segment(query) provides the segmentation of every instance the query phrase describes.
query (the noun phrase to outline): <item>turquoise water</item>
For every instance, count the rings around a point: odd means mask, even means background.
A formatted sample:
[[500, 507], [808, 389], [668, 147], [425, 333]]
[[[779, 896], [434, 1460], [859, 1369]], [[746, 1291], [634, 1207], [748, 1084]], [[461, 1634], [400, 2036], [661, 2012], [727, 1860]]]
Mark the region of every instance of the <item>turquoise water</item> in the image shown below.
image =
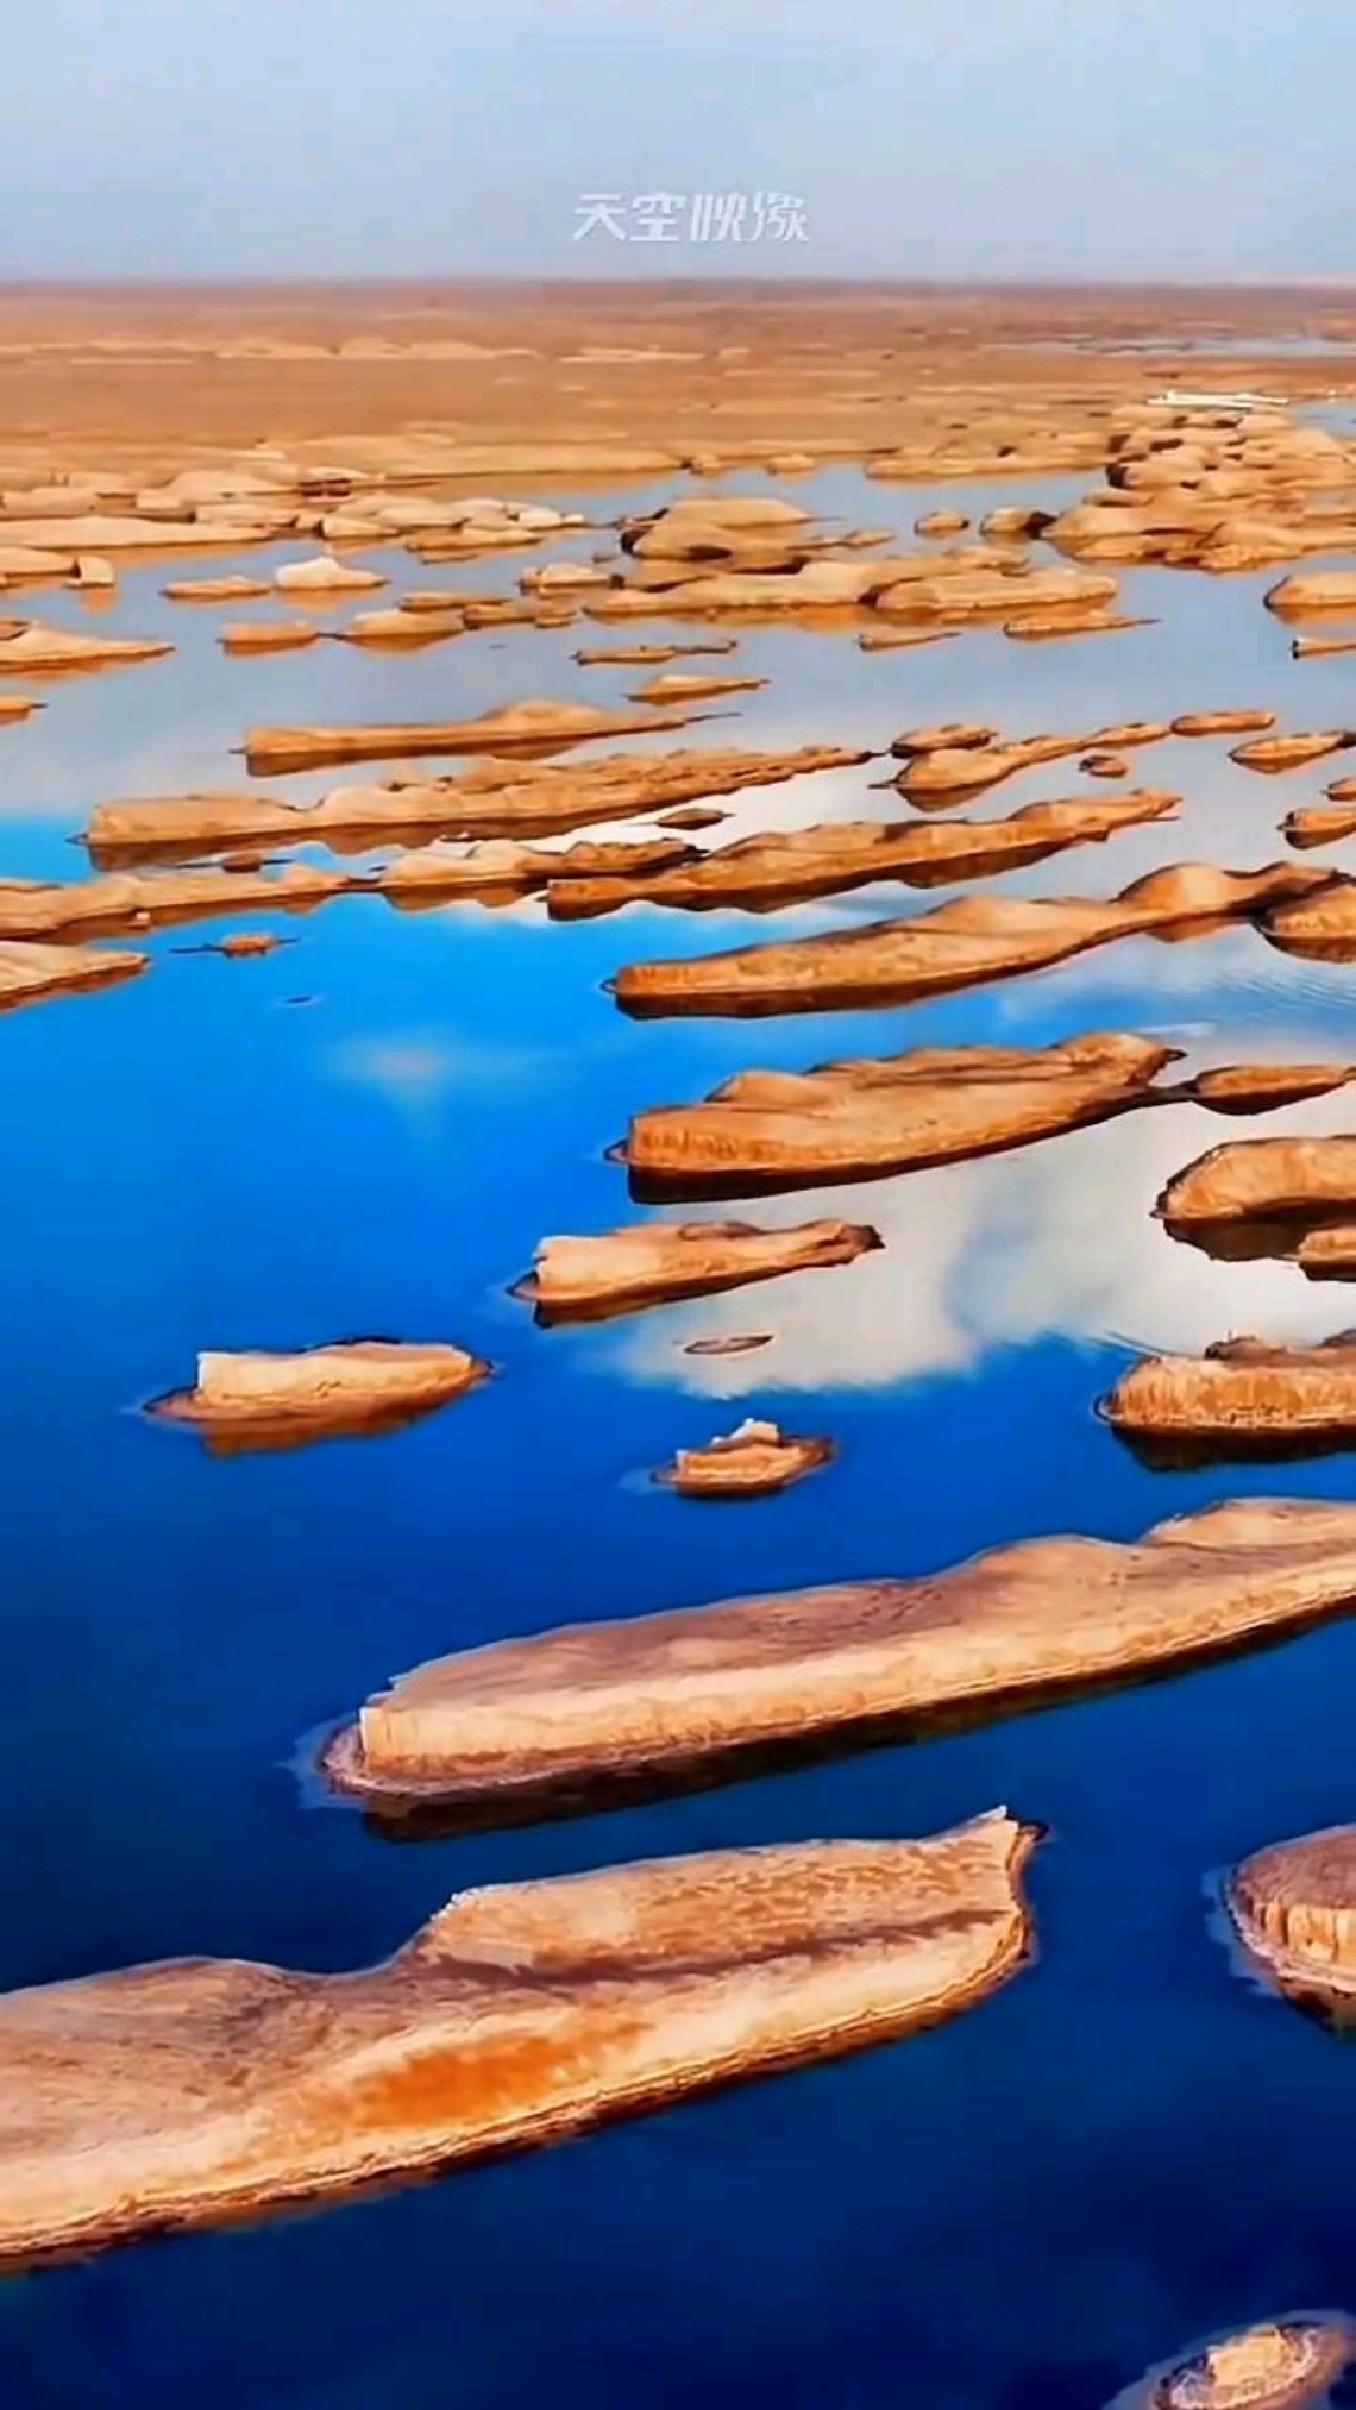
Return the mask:
[[[1341, 1325], [1345, 1300], [1277, 1264], [1217, 1264], [1168, 1240], [1148, 1212], [1161, 1182], [1231, 1127], [1181, 1106], [988, 1162], [759, 1205], [766, 1220], [842, 1211], [878, 1223], [888, 1245], [855, 1266], [590, 1328], [541, 1332], [505, 1292], [544, 1232], [607, 1229], [631, 1211], [608, 1148], [638, 1106], [699, 1095], [735, 1069], [973, 1039], [1035, 1044], [1097, 1027], [1159, 1031], [1204, 1062], [1356, 1056], [1353, 974], [1285, 960], [1247, 929], [1188, 944], [1114, 946], [1050, 973], [908, 1010], [758, 1022], [627, 1022], [602, 987], [622, 961], [772, 933], [766, 918], [633, 911], [595, 924], [547, 926], [538, 904], [397, 914], [373, 897], [276, 922], [297, 943], [255, 962], [180, 953], [239, 920], [153, 936], [147, 977], [1, 1021], [5, 1530], [0, 1986], [34, 1984], [170, 1954], [211, 1952], [338, 1970], [385, 1955], [463, 1885], [768, 1839], [928, 1832], [1000, 1801], [1051, 1829], [1031, 1872], [1038, 1959], [987, 2006], [936, 2033], [444, 2183], [244, 2232], [163, 2242], [0, 2286], [0, 2398], [25, 2409], [514, 2410], [532, 2403], [950, 2405], [956, 2410], [1084, 2410], [1204, 2332], [1300, 2305], [1351, 2303], [1349, 2161], [1356, 2134], [1356, 2060], [1323, 2032], [1239, 1982], [1210, 1922], [1216, 1872], [1262, 1842], [1351, 1816], [1348, 1749], [1356, 1622], [1162, 1686], [666, 1802], [500, 1834], [392, 1846], [292, 1771], [300, 1739], [424, 1656], [500, 1635], [834, 1577], [929, 1570], [1021, 1535], [1073, 1528], [1128, 1539], [1164, 1515], [1244, 1492], [1356, 1497], [1352, 1460], [1171, 1475], [1146, 1471], [1093, 1414], [1133, 1345], [1195, 1345], [1234, 1329], [1317, 1337]], [[643, 673], [573, 669], [594, 629], [479, 636], [404, 658], [345, 649], [227, 662], [212, 639], [223, 614], [162, 603], [164, 569], [128, 575], [106, 625], [173, 632], [172, 660], [55, 687], [38, 721], [0, 732], [0, 872], [80, 874], [70, 841], [98, 797], [240, 781], [231, 752], [249, 722], [459, 715], [532, 693], [619, 699]], [[848, 637], [753, 631], [736, 658], [772, 681], [692, 741], [881, 743], [917, 720], [981, 716], [1015, 733], [1261, 702], [1302, 728], [1352, 719], [1351, 661], [1293, 662], [1257, 579], [1125, 578], [1143, 631], [1039, 647], [980, 632], [927, 650], [864, 657]], [[135, 1411], [210, 1346], [296, 1345], [364, 1331], [453, 1339], [495, 1360], [492, 1384], [398, 1436], [220, 1461]], [[1164, 859], [1273, 859], [1282, 812], [1321, 793], [1329, 764], [1268, 781], [1233, 767], [1222, 744], [1174, 742], [1136, 756], [1135, 779], [1183, 788], [1184, 816], [994, 883], [1004, 893], [1110, 892]], [[785, 1497], [713, 1513], [648, 1485], [649, 1468], [754, 1410], [841, 1442], [837, 1464]], [[1074, 495], [1084, 479], [910, 495], [842, 471], [787, 489], [847, 518], [907, 530], [915, 509]], [[894, 809], [874, 766], [733, 799], [715, 842], [750, 827]], [[778, 933], [933, 906], [939, 899], [886, 888], [778, 916]], [[982, 813], [1079, 788], [1067, 762], [997, 789]], [[522, 562], [430, 573], [389, 555], [402, 583], [512, 584]], [[690, 1337], [757, 1328], [776, 1343], [746, 1358], [691, 1358]], [[1246, 1128], [1340, 1128], [1341, 1096]], [[81, 604], [37, 593], [35, 612], [81, 624]], [[600, 516], [647, 495], [588, 496]]]

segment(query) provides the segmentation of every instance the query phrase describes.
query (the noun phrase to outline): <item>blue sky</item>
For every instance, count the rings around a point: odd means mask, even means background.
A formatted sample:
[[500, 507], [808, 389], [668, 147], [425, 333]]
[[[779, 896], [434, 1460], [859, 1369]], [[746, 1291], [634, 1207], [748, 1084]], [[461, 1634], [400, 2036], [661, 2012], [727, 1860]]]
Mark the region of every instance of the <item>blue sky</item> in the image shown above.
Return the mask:
[[[1275, 278], [1356, 274], [1349, 125], [1356, 19], [1349, 0], [1301, 0], [1298, 10], [1241, 7], [1230, 0], [852, 0], [561, 0], [40, 0], [6, 28], [0, 184], [0, 276], [511, 273], [624, 274], [659, 268], [895, 276]], [[580, 194], [782, 191], [804, 198], [807, 241], [743, 247], [574, 238]]]

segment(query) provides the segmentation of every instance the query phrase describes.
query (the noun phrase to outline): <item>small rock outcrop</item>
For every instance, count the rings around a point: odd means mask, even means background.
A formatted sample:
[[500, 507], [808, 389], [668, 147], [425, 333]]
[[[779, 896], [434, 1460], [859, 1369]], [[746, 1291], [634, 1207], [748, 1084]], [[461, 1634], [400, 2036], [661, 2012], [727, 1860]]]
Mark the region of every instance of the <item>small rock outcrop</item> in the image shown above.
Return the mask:
[[1213, 2343], [1157, 2377], [1145, 2397], [1144, 2410], [1303, 2410], [1326, 2395], [1356, 2353], [1356, 2330], [1346, 2320], [1303, 2318], [1253, 2327]]
[[833, 1442], [825, 1438], [797, 1438], [786, 1435], [774, 1422], [749, 1417], [730, 1434], [696, 1448], [679, 1449], [671, 1463], [659, 1469], [653, 1477], [657, 1483], [688, 1497], [725, 1499], [764, 1496], [779, 1492], [830, 1462], [835, 1452]]
[[1229, 1878], [1224, 1895], [1232, 1923], [1253, 1965], [1285, 1994], [1335, 2012], [1344, 2022], [1356, 2016], [1356, 1826], [1339, 1826], [1264, 1849], [1241, 1863]]
[[195, 1387], [163, 1395], [149, 1409], [157, 1418], [191, 1425], [224, 1446], [265, 1447], [389, 1427], [449, 1402], [485, 1380], [490, 1366], [454, 1345], [398, 1342], [371, 1339], [322, 1345], [291, 1353], [200, 1353]]
[[669, 1301], [717, 1293], [791, 1273], [846, 1264], [881, 1246], [879, 1234], [869, 1225], [824, 1220], [782, 1228], [764, 1228], [742, 1221], [653, 1222], [626, 1227], [599, 1236], [549, 1237], [541, 1241], [531, 1270], [511, 1292], [534, 1306], [537, 1321], [548, 1324], [602, 1318]]

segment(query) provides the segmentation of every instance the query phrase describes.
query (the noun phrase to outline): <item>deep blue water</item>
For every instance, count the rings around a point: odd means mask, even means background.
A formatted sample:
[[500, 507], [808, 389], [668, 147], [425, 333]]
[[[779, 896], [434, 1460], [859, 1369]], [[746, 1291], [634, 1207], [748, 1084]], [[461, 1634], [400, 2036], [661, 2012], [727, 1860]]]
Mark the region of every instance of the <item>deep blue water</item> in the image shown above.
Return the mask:
[[[298, 943], [257, 962], [180, 954], [215, 927], [155, 936], [153, 972], [119, 989], [14, 1013], [1, 1022], [5, 1521], [0, 1986], [27, 1985], [176, 1953], [227, 1953], [337, 1970], [384, 1956], [461, 1886], [713, 1846], [815, 1836], [926, 1833], [1001, 1801], [1051, 1829], [1031, 1872], [1038, 1960], [986, 2006], [936, 2033], [427, 2188], [231, 2235], [159, 2243], [0, 2287], [0, 2398], [16, 2408], [515, 2410], [537, 2402], [1085, 2410], [1203, 2333], [1304, 2304], [1349, 2305], [1356, 2057], [1238, 1980], [1209, 1920], [1210, 1878], [1260, 1843], [1347, 1817], [1356, 1623], [1168, 1684], [658, 1805], [490, 1836], [392, 1846], [290, 1772], [299, 1738], [425, 1656], [513, 1632], [831, 1578], [932, 1569], [1021, 1535], [1070, 1529], [1129, 1539], [1163, 1515], [1245, 1491], [1356, 1497], [1352, 1461], [1171, 1476], [1143, 1470], [1093, 1415], [1131, 1343], [1193, 1345], [1236, 1329], [1316, 1336], [1341, 1325], [1344, 1299], [1275, 1264], [1222, 1266], [1170, 1242], [1148, 1215], [1161, 1181], [1232, 1127], [1185, 1106], [959, 1170], [768, 1202], [767, 1219], [844, 1210], [881, 1226], [887, 1249], [853, 1266], [584, 1330], [541, 1332], [504, 1292], [545, 1231], [606, 1229], [632, 1210], [606, 1148], [639, 1105], [700, 1094], [733, 1069], [975, 1038], [1037, 1043], [1099, 1026], [1167, 1031], [1203, 1061], [1356, 1055], [1353, 975], [1285, 961], [1248, 930], [1185, 945], [1111, 947], [1053, 973], [907, 1011], [758, 1022], [627, 1023], [601, 988], [620, 961], [941, 901], [887, 889], [765, 921], [634, 912], [590, 925], [548, 927], [537, 906], [400, 914], [365, 898], [277, 924]], [[97, 797], [239, 781], [229, 751], [250, 721], [455, 715], [533, 692], [621, 698], [633, 673], [572, 668], [582, 631], [480, 636], [402, 659], [333, 646], [277, 660], [224, 661], [212, 640], [222, 613], [163, 604], [160, 569], [125, 578], [112, 623], [174, 632], [173, 660], [54, 687], [39, 721], [0, 733], [0, 872], [80, 872], [68, 841]], [[1140, 575], [1123, 590], [1159, 624], [1127, 635], [1040, 647], [979, 633], [924, 651], [863, 657], [847, 637], [751, 632], [739, 656], [772, 680], [710, 739], [883, 741], [918, 719], [982, 716], [1013, 732], [1264, 701], [1300, 727], [1353, 718], [1350, 661], [1292, 662], [1256, 579]], [[495, 1359], [496, 1380], [401, 1435], [221, 1461], [134, 1411], [210, 1346], [297, 1345], [363, 1331], [454, 1339]], [[1271, 859], [1281, 812], [1320, 793], [1328, 765], [1271, 782], [1234, 768], [1220, 743], [1174, 744], [1138, 757], [1136, 779], [1184, 787], [1185, 817], [1007, 879], [1007, 891], [1109, 893], [1160, 859]], [[782, 1498], [715, 1512], [648, 1486], [649, 1467], [754, 1409], [842, 1442], [836, 1465]], [[747, 827], [893, 808], [868, 769], [738, 798], [716, 841]], [[857, 519], [899, 527], [945, 501], [838, 472], [792, 490]], [[742, 1327], [777, 1335], [753, 1357], [695, 1360], [683, 1340]], [[1070, 763], [998, 789], [984, 812], [1079, 786]], [[1341, 1127], [1340, 1096], [1245, 1129]], [[485, 582], [391, 555], [404, 583]], [[81, 605], [40, 593], [34, 610], [78, 622]]]

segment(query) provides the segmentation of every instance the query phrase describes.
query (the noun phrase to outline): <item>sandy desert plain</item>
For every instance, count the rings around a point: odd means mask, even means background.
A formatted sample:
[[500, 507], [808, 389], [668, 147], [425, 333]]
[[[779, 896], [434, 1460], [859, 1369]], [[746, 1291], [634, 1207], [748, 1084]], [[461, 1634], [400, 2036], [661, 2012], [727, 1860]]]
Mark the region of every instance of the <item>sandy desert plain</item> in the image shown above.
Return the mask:
[[1341, 1286], [1356, 1277], [1356, 290], [903, 287], [669, 283], [0, 289], [0, 1080], [6, 1082], [11, 1592], [0, 1663], [19, 1726], [7, 1752], [0, 2036], [0, 2377], [25, 2402], [308, 2404], [584, 2398], [827, 2401], [1260, 2410], [1348, 2396], [1356, 1840], [1346, 1767], [1356, 1585], [1356, 1349]]

